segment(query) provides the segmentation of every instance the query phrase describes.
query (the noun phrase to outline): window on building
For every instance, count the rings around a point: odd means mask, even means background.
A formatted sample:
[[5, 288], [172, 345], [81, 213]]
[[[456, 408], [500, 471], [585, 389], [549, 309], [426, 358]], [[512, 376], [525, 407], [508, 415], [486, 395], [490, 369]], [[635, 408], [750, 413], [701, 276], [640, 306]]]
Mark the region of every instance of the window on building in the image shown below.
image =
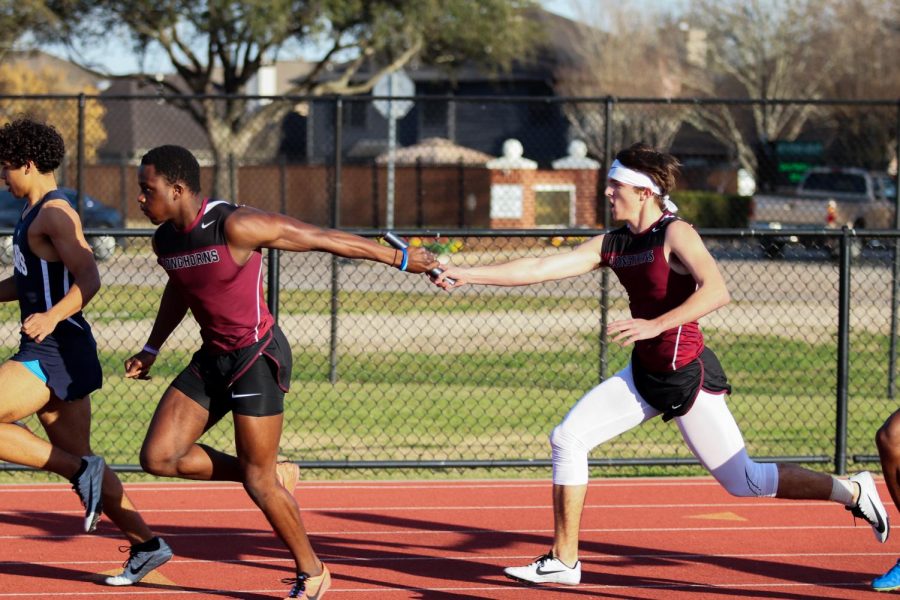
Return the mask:
[[543, 185], [534, 187], [535, 203], [535, 226], [540, 227], [572, 227], [574, 223], [574, 209], [575, 187], [570, 185]]
[[443, 127], [447, 125], [448, 121], [448, 102], [444, 99], [432, 101], [423, 101], [422, 105], [423, 117], [423, 125], [427, 127]]
[[345, 127], [360, 128], [365, 128], [367, 124], [367, 116], [369, 103], [361, 101], [345, 101], [343, 108], [343, 124]]

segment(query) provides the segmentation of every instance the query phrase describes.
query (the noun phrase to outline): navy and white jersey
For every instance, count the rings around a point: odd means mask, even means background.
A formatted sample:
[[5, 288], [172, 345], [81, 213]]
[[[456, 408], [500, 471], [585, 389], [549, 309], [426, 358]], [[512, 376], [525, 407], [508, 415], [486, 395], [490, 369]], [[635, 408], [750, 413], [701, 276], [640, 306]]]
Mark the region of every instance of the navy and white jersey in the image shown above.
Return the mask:
[[[696, 290], [697, 285], [691, 274], [681, 274], [672, 270], [665, 256], [664, 247], [667, 227], [679, 218], [667, 212], [645, 231], [633, 234], [627, 225], [605, 234], [601, 251], [601, 265], [611, 267], [627, 292], [632, 318], [653, 319], [684, 303]], [[652, 372], [673, 371], [694, 361], [704, 351], [704, 340], [697, 321], [693, 321], [665, 331], [655, 338], [635, 341], [634, 351], [645, 368]]]
[[255, 250], [245, 265], [235, 263], [228, 247], [225, 231], [225, 220], [240, 207], [226, 201], [205, 199], [194, 222], [181, 231], [169, 222], [160, 225], [154, 235], [154, 246], [158, 262], [166, 271], [171, 282], [179, 292], [200, 326], [204, 349], [217, 354], [222, 354], [250, 346], [260, 341], [273, 326], [274, 319], [266, 304], [262, 286], [263, 270], [261, 250]]
[[[47, 261], [34, 254], [29, 245], [28, 238], [28, 230], [48, 200], [67, 199], [59, 190], [53, 190], [21, 217], [15, 227], [13, 237], [14, 273], [22, 322], [31, 314], [46, 312], [66, 295], [74, 281], [74, 277], [68, 270], [62, 261]], [[56, 325], [53, 335], [91, 331], [81, 311]]]

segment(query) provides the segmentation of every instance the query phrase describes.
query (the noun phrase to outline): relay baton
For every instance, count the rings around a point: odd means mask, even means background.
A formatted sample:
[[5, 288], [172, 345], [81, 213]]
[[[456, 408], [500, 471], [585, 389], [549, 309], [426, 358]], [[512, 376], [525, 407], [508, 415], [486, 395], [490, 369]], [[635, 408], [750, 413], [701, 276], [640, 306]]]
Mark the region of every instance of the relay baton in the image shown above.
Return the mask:
[[[408, 248], [408, 244], [392, 232], [386, 232], [383, 237], [394, 248], [402, 250]], [[438, 277], [443, 271], [441, 268], [436, 267], [429, 270], [428, 274], [434, 278]], [[454, 279], [447, 278], [446, 281], [451, 285], [455, 284]]]

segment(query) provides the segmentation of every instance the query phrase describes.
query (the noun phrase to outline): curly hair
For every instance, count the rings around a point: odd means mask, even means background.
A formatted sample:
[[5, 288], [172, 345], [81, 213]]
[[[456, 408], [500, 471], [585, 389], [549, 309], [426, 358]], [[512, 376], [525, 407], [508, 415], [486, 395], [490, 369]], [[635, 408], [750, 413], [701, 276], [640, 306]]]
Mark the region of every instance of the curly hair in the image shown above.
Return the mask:
[[180, 182], [185, 184], [187, 188], [196, 194], [200, 192], [200, 169], [198, 161], [190, 151], [180, 146], [174, 145], [164, 145], [153, 148], [144, 155], [141, 160], [141, 166], [153, 165], [157, 174], [165, 178], [170, 185]]
[[615, 157], [620, 163], [629, 168], [643, 173], [652, 179], [659, 187], [664, 197], [674, 189], [680, 170], [681, 163], [671, 154], [661, 152], [642, 142], [639, 142], [619, 152]]
[[34, 164], [40, 173], [51, 173], [59, 167], [65, 154], [65, 145], [62, 137], [53, 126], [28, 118], [20, 118], [4, 125], [0, 130], [0, 161], [16, 168], [21, 167], [30, 161]]

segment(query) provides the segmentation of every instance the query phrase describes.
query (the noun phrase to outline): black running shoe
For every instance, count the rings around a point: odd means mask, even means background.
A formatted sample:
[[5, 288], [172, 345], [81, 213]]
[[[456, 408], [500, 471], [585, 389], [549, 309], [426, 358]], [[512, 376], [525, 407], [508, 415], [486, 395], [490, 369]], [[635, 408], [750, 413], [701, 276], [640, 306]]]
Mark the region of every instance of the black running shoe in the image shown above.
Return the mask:
[[84, 531], [89, 533], [95, 530], [102, 513], [102, 484], [105, 468], [105, 461], [100, 456], [86, 456], [81, 458], [86, 462], [86, 467], [78, 479], [72, 482], [73, 489], [79, 497], [85, 509]]

